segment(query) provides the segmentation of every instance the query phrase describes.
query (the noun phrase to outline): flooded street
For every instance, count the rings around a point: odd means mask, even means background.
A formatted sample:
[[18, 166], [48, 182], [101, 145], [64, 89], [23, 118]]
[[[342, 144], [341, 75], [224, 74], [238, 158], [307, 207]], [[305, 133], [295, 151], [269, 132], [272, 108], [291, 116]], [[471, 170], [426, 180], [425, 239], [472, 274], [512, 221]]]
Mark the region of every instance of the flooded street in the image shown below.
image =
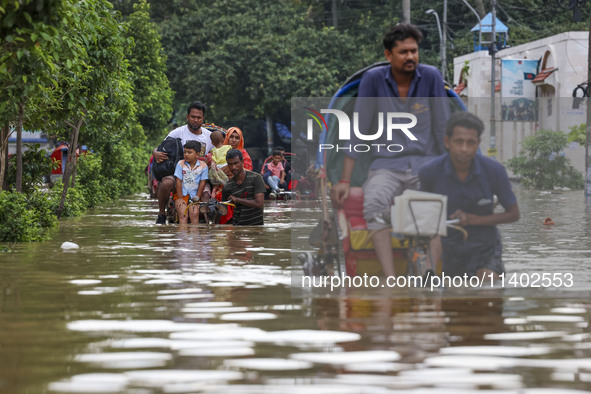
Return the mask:
[[[292, 297], [292, 217], [303, 217], [294, 226], [304, 233], [316, 226], [293, 201], [266, 202], [265, 227], [155, 226], [156, 202], [140, 194], [88, 213], [85, 217], [65, 220], [50, 242], [12, 245], [13, 253], [0, 253], [0, 393], [375, 393], [398, 392], [429, 393], [467, 393], [486, 389], [490, 393], [585, 393], [591, 386], [591, 301], [585, 292], [591, 282], [591, 213], [586, 209], [582, 192], [543, 193], [516, 189], [522, 215], [520, 222], [501, 226], [507, 272], [572, 272], [578, 292], [558, 288], [494, 292], [466, 298], [432, 297], [382, 297], [361, 288], [322, 297]], [[65, 240], [77, 243], [81, 249], [65, 252], [59, 247]], [[543, 226], [546, 216], [556, 221], [554, 226]]]

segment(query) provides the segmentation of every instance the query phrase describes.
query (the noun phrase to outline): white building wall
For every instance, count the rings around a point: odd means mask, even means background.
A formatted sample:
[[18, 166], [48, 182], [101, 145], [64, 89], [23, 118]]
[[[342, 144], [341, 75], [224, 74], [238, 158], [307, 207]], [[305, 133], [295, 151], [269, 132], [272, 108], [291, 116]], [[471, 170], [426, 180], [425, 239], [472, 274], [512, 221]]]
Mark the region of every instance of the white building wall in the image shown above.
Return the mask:
[[[572, 94], [576, 86], [587, 81], [587, 58], [589, 42], [589, 32], [567, 32], [514, 47], [503, 49], [497, 53], [495, 72], [497, 85], [501, 80], [501, 59], [534, 59], [540, 61], [539, 69], [552, 67], [559, 68], [545, 80], [543, 85], [537, 87], [538, 105], [538, 121], [533, 122], [517, 121], [500, 121], [501, 96], [499, 90], [495, 94], [496, 144], [497, 150], [496, 159], [503, 162], [517, 155], [520, 149], [520, 143], [524, 137], [535, 134], [537, 130], [545, 129], [560, 130], [568, 134], [570, 126], [575, 126], [586, 122], [585, 105], [578, 109], [572, 109]], [[454, 58], [454, 85], [459, 84], [460, 74], [465, 62], [469, 61], [468, 85], [461, 94], [466, 102], [469, 111], [473, 112], [483, 120], [486, 126], [481, 145], [483, 152], [487, 152], [490, 146], [491, 94], [491, 57], [487, 51], [481, 51]], [[584, 148], [572, 144], [564, 150], [566, 155], [577, 169], [584, 173]], [[545, 65], [541, 64], [547, 52], [549, 52]]]

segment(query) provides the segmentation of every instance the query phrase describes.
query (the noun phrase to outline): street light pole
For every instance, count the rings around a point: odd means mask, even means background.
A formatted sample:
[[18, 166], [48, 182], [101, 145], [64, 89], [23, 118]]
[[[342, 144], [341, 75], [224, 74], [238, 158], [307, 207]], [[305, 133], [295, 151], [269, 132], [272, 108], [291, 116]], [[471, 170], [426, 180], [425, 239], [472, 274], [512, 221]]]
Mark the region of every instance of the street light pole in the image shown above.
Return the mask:
[[443, 77], [444, 79], [445, 77], [445, 48], [444, 46], [442, 32], [439, 17], [436, 11], [432, 9], [428, 9], [425, 13], [428, 14], [432, 14], [435, 16], [437, 24], [440, 41], [440, 54], [442, 61], [440, 70]]
[[491, 111], [490, 128], [491, 126], [490, 135], [490, 145], [488, 153], [488, 157], [496, 157], [496, 135], [495, 112], [495, 86], [496, 74], [495, 70], [496, 56], [496, 9], [496, 0], [492, 0], [492, 21], [491, 46]]
[[[442, 63], [443, 67], [442, 72], [444, 79], [449, 82], [449, 77], [447, 71], [447, 61], [446, 57], [447, 39], [447, 0], [444, 0], [443, 10], [442, 33], [442, 45], [443, 49], [442, 54]], [[453, 80], [449, 83], [453, 84]]]
[[482, 29], [481, 18], [479, 14], [477, 12], [467, 1], [468, 0], [462, 0], [467, 7], [473, 12], [476, 17], [478, 21], [479, 27], [479, 46], [481, 46], [482, 40]]

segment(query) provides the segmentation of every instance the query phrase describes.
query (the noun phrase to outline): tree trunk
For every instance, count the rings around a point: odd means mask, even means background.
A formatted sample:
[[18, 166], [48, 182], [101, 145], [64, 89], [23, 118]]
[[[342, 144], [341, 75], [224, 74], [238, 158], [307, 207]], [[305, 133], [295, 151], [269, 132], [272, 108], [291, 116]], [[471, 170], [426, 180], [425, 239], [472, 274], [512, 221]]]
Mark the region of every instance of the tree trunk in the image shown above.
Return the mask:
[[268, 151], [269, 156], [272, 152], [274, 148], [273, 133], [273, 122], [272, 118], [270, 114], [266, 114], [267, 137]]
[[63, 172], [63, 189], [61, 198], [60, 203], [58, 209], [56, 213], [57, 218], [60, 219], [64, 208], [68, 189], [70, 180], [70, 174], [72, 174], [75, 169], [76, 159], [76, 149], [78, 142], [79, 131], [82, 126], [84, 119], [80, 118], [75, 126], [73, 125], [72, 129], [71, 140], [69, 148], [69, 152], [67, 162], [65, 168]]
[[22, 191], [23, 173], [22, 147], [22, 135], [24, 119], [24, 103], [20, 102], [18, 108], [18, 116], [16, 132], [17, 133], [16, 148], [16, 157], [17, 167], [15, 185], [15, 190], [20, 193]]
[[[74, 164], [73, 164], [70, 187], [73, 188], [74, 188], [76, 183], [77, 167], [77, 156], [74, 160]], [[76, 148], [75, 151], [77, 150]]]
[[6, 190], [5, 178], [6, 170], [8, 162], [7, 159], [8, 159], [7, 155], [8, 151], [8, 141], [10, 133], [10, 126], [5, 124], [0, 130], [0, 189]]

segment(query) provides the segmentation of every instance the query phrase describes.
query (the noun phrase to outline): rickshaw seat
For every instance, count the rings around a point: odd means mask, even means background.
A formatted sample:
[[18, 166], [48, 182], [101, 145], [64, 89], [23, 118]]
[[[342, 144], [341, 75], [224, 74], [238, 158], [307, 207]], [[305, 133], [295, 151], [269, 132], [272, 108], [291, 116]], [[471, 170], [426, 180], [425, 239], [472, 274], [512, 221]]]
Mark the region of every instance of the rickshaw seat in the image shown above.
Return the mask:
[[354, 217], [363, 219], [363, 203], [364, 199], [363, 194], [363, 189], [360, 187], [351, 187], [349, 197], [345, 200], [342, 206], [342, 210], [344, 211], [347, 218], [350, 219]]
[[[363, 189], [360, 187], [352, 187], [348, 198], [344, 202], [339, 212], [339, 220], [342, 220], [343, 214], [347, 224], [343, 223], [340, 225], [347, 229], [345, 241], [349, 244], [345, 246], [345, 251], [350, 251], [373, 250], [374, 248], [370, 238], [370, 232], [367, 228], [367, 223], [363, 217]], [[396, 249], [406, 248], [409, 244], [403, 239], [392, 236], [392, 247]]]

